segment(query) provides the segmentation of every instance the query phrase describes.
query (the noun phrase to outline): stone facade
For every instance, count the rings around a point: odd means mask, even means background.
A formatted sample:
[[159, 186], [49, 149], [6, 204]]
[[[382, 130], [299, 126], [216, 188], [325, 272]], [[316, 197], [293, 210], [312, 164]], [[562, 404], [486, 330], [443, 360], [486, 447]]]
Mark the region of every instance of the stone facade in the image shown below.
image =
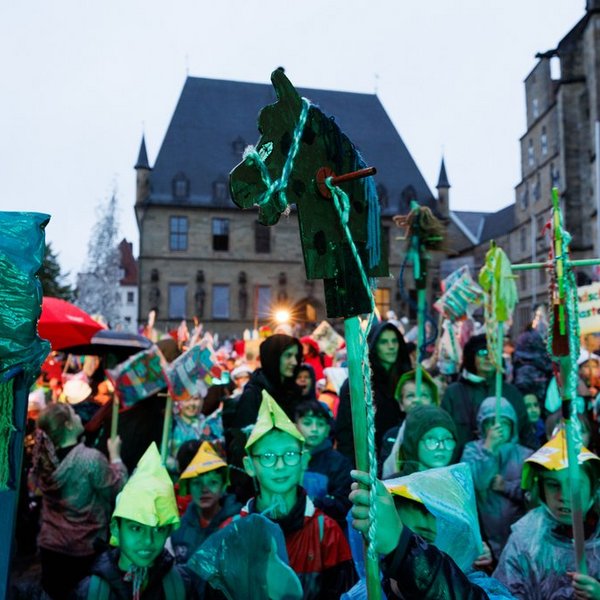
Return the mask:
[[[157, 326], [161, 329], [175, 329], [182, 319], [201, 321], [205, 329], [226, 336], [240, 336], [244, 329], [271, 323], [274, 311], [279, 307], [291, 309], [293, 320], [309, 330], [326, 317], [322, 281], [306, 281], [296, 212], [281, 218], [277, 225], [267, 228], [257, 223], [257, 209], [241, 211], [228, 198], [225, 175], [241, 158], [240, 146], [254, 134], [257, 110], [245, 108], [244, 101], [254, 103], [258, 85], [189, 78], [154, 166], [150, 168], [144, 140], [135, 166], [137, 187], [135, 210], [140, 234], [139, 278], [139, 320], [143, 325], [151, 309], [157, 311]], [[361, 126], [359, 131], [370, 131], [371, 139], [356, 139], [350, 130], [344, 130], [378, 169], [376, 180], [380, 197], [385, 244], [389, 255], [390, 277], [379, 279], [375, 297], [378, 308], [383, 315], [392, 308], [399, 316], [412, 312], [401, 296], [397, 280], [405, 250], [405, 242], [397, 239], [401, 233], [391, 220], [394, 215], [406, 212], [409, 201], [414, 198], [438, 211], [438, 205], [380, 104], [375, 96], [310, 90], [306, 92], [325, 108], [331, 105], [341, 126], [354, 120], [374, 120], [371, 127]], [[235, 118], [230, 111], [214, 117], [220, 103], [208, 108], [198, 97], [208, 89], [223, 98], [221, 103], [239, 103]], [[204, 155], [214, 159], [228, 139], [241, 141], [222, 153], [223, 163], [207, 165]], [[210, 135], [197, 135], [203, 124], [205, 109], [210, 119], [223, 118], [222, 124], [210, 123]], [[437, 266], [441, 255], [437, 255], [431, 260], [430, 279], [436, 290], [438, 285]], [[264, 106], [270, 86], [260, 86], [258, 99]], [[406, 279], [409, 295], [414, 296], [409, 268]], [[231, 118], [240, 120], [240, 131], [236, 131]], [[377, 156], [378, 147], [386, 148], [385, 155]], [[390, 151], [398, 147], [398, 154], [390, 160]], [[249, 113], [243, 120], [237, 113], [243, 110]], [[448, 193], [442, 182], [440, 194]]]

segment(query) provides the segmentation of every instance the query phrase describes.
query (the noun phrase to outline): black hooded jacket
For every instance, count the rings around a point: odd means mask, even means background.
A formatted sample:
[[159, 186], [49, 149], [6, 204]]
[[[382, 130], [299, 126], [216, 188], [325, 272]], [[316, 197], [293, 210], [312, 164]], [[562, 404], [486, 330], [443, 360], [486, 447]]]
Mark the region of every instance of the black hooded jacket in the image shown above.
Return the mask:
[[[495, 378], [481, 381], [470, 379], [468, 374], [476, 374], [475, 356], [478, 349], [487, 348], [485, 335], [479, 335], [471, 338], [465, 345], [463, 352], [463, 368], [467, 373], [467, 377], [462, 374], [458, 381], [448, 386], [444, 394], [441, 405], [451, 416], [456, 424], [457, 432], [457, 452], [461, 453], [466, 443], [478, 439], [477, 413], [482, 402], [486, 397], [495, 396]], [[521, 394], [517, 388], [509, 383], [504, 382], [502, 388], [502, 396], [508, 400], [513, 407], [517, 416], [519, 427], [519, 442], [527, 447], [535, 448], [537, 442], [529, 424], [526, 408]]]
[[[384, 321], [372, 327], [368, 337], [369, 353], [369, 360], [372, 372], [372, 392], [376, 410], [375, 419], [376, 450], [380, 450], [384, 433], [401, 422], [401, 411], [398, 403], [394, 398], [394, 392], [400, 376], [411, 369], [410, 361], [404, 338], [398, 329], [391, 323]], [[349, 382], [347, 379], [340, 389], [340, 402], [336, 421], [335, 434], [337, 441], [337, 450], [348, 457], [354, 464], [354, 440], [353, 436], [349, 387]], [[398, 338], [399, 348], [396, 363], [390, 371], [386, 371], [379, 361], [376, 352], [376, 343], [380, 336], [386, 330], [392, 330]]]
[[270, 394], [289, 417], [293, 421], [295, 408], [302, 399], [301, 391], [295, 382], [295, 372], [293, 377], [281, 381], [280, 370], [280, 362], [281, 356], [286, 349], [295, 344], [298, 348], [297, 357], [297, 365], [301, 365], [302, 355], [302, 345], [298, 339], [284, 334], [275, 334], [264, 340], [259, 348], [261, 364], [260, 368], [254, 371], [239, 399], [236, 410], [235, 427], [241, 428], [256, 422], [261, 401], [263, 388]]
[[[140, 596], [140, 600], [178, 600], [166, 597], [163, 587], [163, 581], [167, 573], [172, 569], [178, 569], [184, 588], [186, 599], [194, 600], [202, 598], [205, 582], [189, 569], [175, 564], [173, 557], [164, 549], [148, 571], [148, 582]], [[130, 600], [133, 596], [133, 587], [131, 581], [127, 582], [123, 580], [124, 574], [118, 567], [119, 555], [119, 549], [111, 549], [100, 555], [91, 570], [91, 575], [99, 577], [108, 583], [110, 590], [108, 600]], [[70, 600], [89, 600], [89, 589], [92, 578], [88, 577], [80, 583], [75, 592], [71, 595]]]

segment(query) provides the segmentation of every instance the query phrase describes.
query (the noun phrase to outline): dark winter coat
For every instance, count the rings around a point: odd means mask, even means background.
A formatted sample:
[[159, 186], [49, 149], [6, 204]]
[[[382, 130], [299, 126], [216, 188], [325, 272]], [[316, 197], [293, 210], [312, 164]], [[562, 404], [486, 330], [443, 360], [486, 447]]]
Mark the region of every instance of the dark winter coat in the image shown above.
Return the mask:
[[[476, 440], [478, 436], [477, 415], [480, 406], [484, 399], [491, 396], [495, 396], [495, 383], [494, 379], [478, 382], [466, 378], [463, 373], [458, 381], [448, 386], [444, 394], [441, 405], [452, 417], [457, 427], [457, 451], [462, 452], [465, 444], [470, 441]], [[521, 394], [516, 387], [504, 381], [502, 388], [502, 394], [514, 408], [518, 423], [519, 441], [522, 445], [532, 448], [537, 448], [537, 441], [530, 426], [525, 405]]]
[[238, 401], [236, 409], [235, 427], [242, 428], [255, 423], [262, 400], [262, 391], [266, 390], [275, 400], [288, 416], [293, 420], [295, 407], [302, 399], [300, 388], [295, 384], [295, 375], [281, 382], [280, 369], [280, 359], [283, 352], [294, 344], [298, 347], [297, 360], [298, 367], [302, 361], [302, 347], [300, 341], [296, 338], [282, 334], [275, 334], [265, 340], [260, 346], [261, 367], [254, 372], [246, 385]]
[[[185, 589], [185, 599], [190, 600], [200, 600], [203, 596], [204, 582], [194, 573], [182, 566], [176, 565], [173, 558], [167, 551], [163, 551], [148, 572], [148, 584], [141, 594], [139, 600], [174, 600], [166, 597], [163, 588], [163, 581], [167, 573], [172, 569], [178, 569]], [[119, 569], [118, 564], [120, 553], [119, 549], [112, 549], [101, 554], [92, 568], [91, 574], [96, 575], [109, 583], [110, 593], [108, 600], [130, 600], [133, 596], [133, 587], [131, 581], [127, 582], [123, 580], [124, 572]], [[92, 577], [88, 577], [81, 582], [72, 596], [70, 600], [88, 600], [88, 593]]]
[[350, 474], [352, 466], [348, 458], [333, 449], [331, 441], [327, 438], [316, 448], [311, 451], [311, 459], [304, 475], [303, 485], [316, 507], [322, 510], [326, 514], [334, 519], [344, 528], [346, 521], [346, 515], [351, 507], [351, 503], [348, 498], [352, 481]]
[[221, 507], [219, 511], [210, 522], [207, 527], [202, 527], [200, 523], [201, 510], [193, 501], [189, 504], [181, 520], [179, 528], [174, 531], [171, 535], [171, 543], [178, 563], [185, 563], [207, 538], [220, 527], [225, 520], [239, 513], [242, 507], [233, 494], [226, 494], [221, 500]]
[[[394, 551], [385, 557], [382, 564], [385, 579], [383, 587], [387, 598], [400, 598], [404, 600], [437, 600], [442, 598], [446, 600], [488, 600], [489, 596], [477, 585], [473, 584], [450, 557], [432, 545], [428, 544], [408, 528], [404, 526], [398, 545]], [[390, 578], [397, 582], [402, 595], [398, 596], [392, 592], [389, 583]]]
[[[372, 371], [371, 388], [376, 409], [375, 420], [375, 432], [377, 451], [381, 448], [384, 433], [401, 422], [401, 413], [399, 405], [394, 396], [395, 389], [398, 381], [402, 374], [410, 370], [410, 360], [402, 334], [394, 325], [388, 322], [383, 322], [373, 326], [368, 336], [369, 352], [369, 360]], [[346, 380], [340, 389], [340, 402], [336, 421], [335, 432], [337, 443], [337, 450], [354, 462], [354, 440], [352, 427], [351, 406], [348, 380]], [[397, 335], [399, 346], [397, 361], [390, 371], [386, 371], [379, 361], [376, 354], [376, 344], [379, 337], [386, 330], [391, 330]]]

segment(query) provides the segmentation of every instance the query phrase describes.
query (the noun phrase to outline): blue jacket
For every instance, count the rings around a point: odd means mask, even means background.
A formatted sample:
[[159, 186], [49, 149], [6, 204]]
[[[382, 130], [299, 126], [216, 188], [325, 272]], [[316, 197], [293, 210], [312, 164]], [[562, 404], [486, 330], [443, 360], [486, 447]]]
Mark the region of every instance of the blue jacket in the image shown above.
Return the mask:
[[331, 441], [326, 439], [316, 448], [311, 451], [311, 459], [304, 477], [303, 486], [316, 507], [320, 508], [323, 512], [337, 521], [344, 530], [346, 515], [351, 507], [351, 503], [348, 498], [350, 491], [352, 480], [350, 476], [351, 464], [347, 457], [333, 449]]
[[208, 526], [203, 528], [200, 524], [200, 509], [193, 501], [189, 504], [181, 520], [180, 526], [171, 535], [171, 543], [178, 563], [186, 563], [192, 555], [213, 532], [217, 531], [222, 523], [229, 518], [239, 513], [242, 507], [233, 494], [226, 494], [221, 500], [221, 509], [210, 522]]

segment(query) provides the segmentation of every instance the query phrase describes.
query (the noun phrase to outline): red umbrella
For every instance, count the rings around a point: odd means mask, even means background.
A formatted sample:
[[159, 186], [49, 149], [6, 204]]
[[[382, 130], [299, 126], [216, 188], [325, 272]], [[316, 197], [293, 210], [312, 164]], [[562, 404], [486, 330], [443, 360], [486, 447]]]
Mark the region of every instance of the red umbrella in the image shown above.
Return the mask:
[[44, 297], [42, 303], [42, 310], [38, 325], [38, 332], [41, 338], [49, 340], [53, 350], [57, 350], [83, 344], [88, 344], [94, 334], [105, 327], [90, 317], [87, 313], [76, 306], [64, 300], [52, 297]]

